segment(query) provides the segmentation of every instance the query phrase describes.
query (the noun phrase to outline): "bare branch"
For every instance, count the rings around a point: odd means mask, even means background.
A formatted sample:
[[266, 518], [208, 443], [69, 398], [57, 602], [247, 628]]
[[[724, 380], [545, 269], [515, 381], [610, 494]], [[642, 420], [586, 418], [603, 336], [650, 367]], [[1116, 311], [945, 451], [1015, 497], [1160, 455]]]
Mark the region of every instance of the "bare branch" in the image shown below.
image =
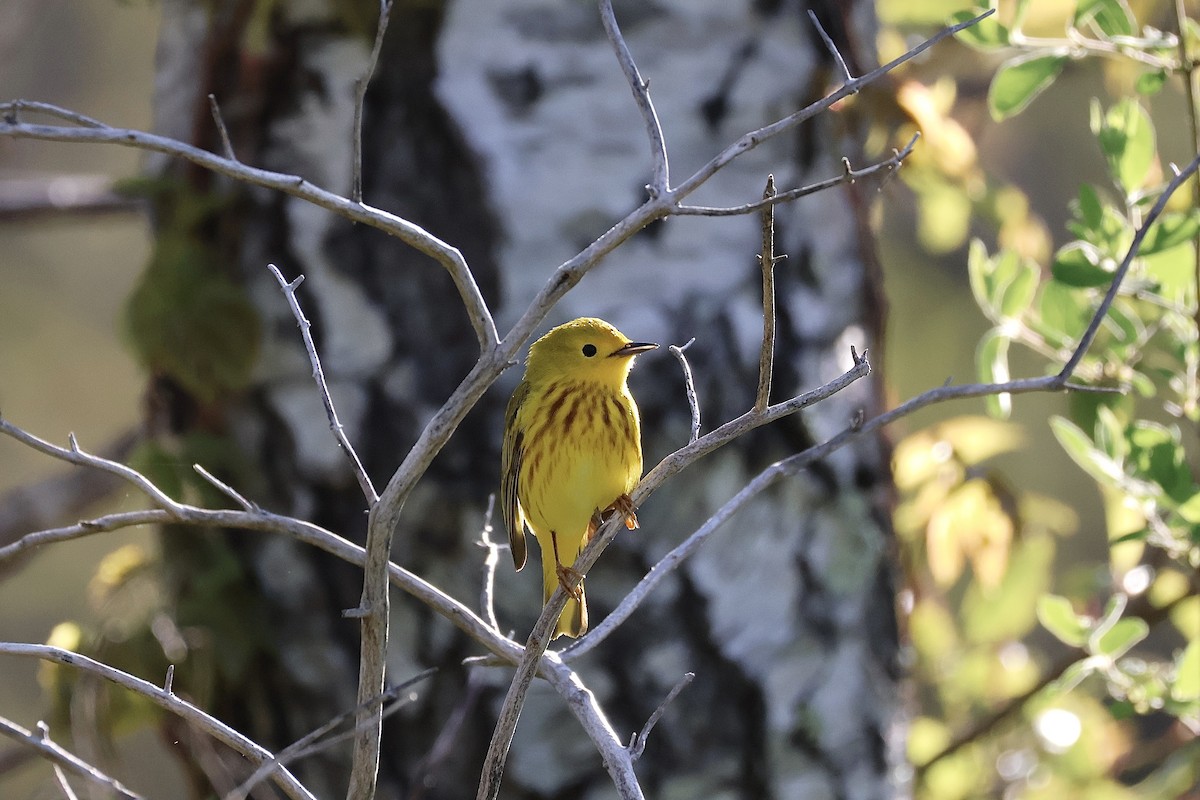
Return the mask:
[[[356, 707], [333, 718], [280, 751], [273, 759], [260, 765], [248, 778], [222, 800], [245, 800], [256, 786], [271, 777], [273, 773], [288, 764], [322, 751], [354, 734], [355, 729], [333, 736], [329, 736], [335, 729], [352, 720], [361, 709]], [[427, 669], [392, 688], [367, 703], [371, 710], [380, 709], [381, 716], [385, 718], [415, 699], [415, 693], [407, 693], [412, 686], [430, 677], [438, 671], [436, 667]]]
[[732, 216], [752, 213], [768, 206], [776, 205], [825, 190], [841, 184], [851, 184], [862, 178], [884, 170], [885, 177], [894, 173], [911, 153], [920, 136], [918, 131], [903, 149], [893, 150], [893, 156], [857, 171], [850, 166], [848, 159], [843, 159], [843, 170], [839, 176], [802, 187], [792, 189], [761, 200], [732, 207], [712, 207], [680, 205], [673, 210], [673, 215], [720, 216]]
[[487, 551], [482, 566], [482, 572], [480, 606], [480, 612], [484, 619], [490, 626], [499, 631], [499, 625], [495, 616], [494, 603], [494, 590], [495, 574], [499, 561], [500, 545], [491, 541], [490, 534], [493, 529], [492, 523], [496, 494], [492, 492], [489, 496], [483, 524], [480, 534], [480, 545]]
[[685, 390], [691, 415], [691, 434], [689, 442], [693, 443], [700, 437], [701, 423], [701, 415], [693, 377], [689, 364], [684, 353], [696, 340], [694, 336], [682, 346], [669, 345], [668, 350], [680, 363], [685, 383]]
[[652, 179], [647, 189], [651, 198], [656, 198], [670, 192], [668, 155], [661, 125], [649, 94], [649, 81], [642, 78], [630, 51], [617, 24], [611, 0], [599, 0], [600, 15], [608, 38], [616, 54], [619, 65], [633, 93], [634, 98], [642, 117], [651, 145]]
[[[155, 705], [181, 718], [193, 726], [238, 752], [252, 764], [259, 765], [272, 758], [272, 754], [249, 739], [192, 704], [157, 686], [127, 673], [77, 653], [47, 645], [6, 642], [0, 642], [0, 655], [34, 658], [70, 666], [101, 677], [151, 701]], [[287, 770], [281, 768], [273, 777], [274, 782], [286, 796], [295, 800], [315, 800], [312, 794]]]
[[[759, 364], [759, 376], [754, 410], [761, 414], [768, 406], [772, 379], [776, 326], [774, 276], [774, 268], [777, 261], [774, 248], [774, 205], [768, 204], [762, 209], [762, 248], [758, 258], [760, 264], [762, 276], [763, 332]], [[777, 195], [773, 175], [768, 175], [762, 200], [769, 201]]]
[[612, 727], [592, 692], [584, 685], [577, 673], [563, 663], [558, 653], [551, 651], [542, 656], [542, 676], [554, 687], [595, 745], [620, 797], [624, 800], [630, 800], [643, 797], [629, 752]]
[[[93, 470], [69, 470], [40, 482], [16, 487], [0, 496], [0, 548], [15, 542], [26, 532], [48, 527], [60, 520], [81, 514], [88, 507], [112, 494], [121, 484], [121, 479], [114, 475]], [[102, 448], [102, 457], [112, 460], [123, 460], [131, 453], [137, 440], [137, 433], [130, 431], [121, 434]]]
[[257, 510], [257, 506], [227, 484], [213, 476], [209, 471], [199, 464], [193, 464], [193, 470], [198, 474], [216, 489], [229, 497], [246, 511], [252, 512]]
[[333, 432], [337, 442], [350, 461], [351, 467], [369, 506], [374, 505], [379, 499], [374, 487], [353, 446], [350, 442], [338, 417], [311, 333], [311, 323], [304, 315], [295, 292], [304, 279], [302, 274], [289, 284], [275, 264], [268, 264], [268, 268], [276, 278], [287, 300], [300, 329], [303, 341], [313, 370], [312, 375], [315, 380]]
[[677, 202], [690, 194], [733, 160], [771, 138], [822, 112], [839, 101], [858, 92], [863, 88], [941, 41], [995, 13], [995, 9], [989, 9], [976, 17], [946, 28], [890, 62], [844, 84], [826, 97], [775, 122], [744, 135], [726, 148], [673, 190], [672, 196]]
[[[14, 100], [0, 103], [0, 136], [21, 139], [112, 144], [179, 157], [217, 173], [248, 184], [276, 190], [334, 212], [346, 219], [373, 227], [397, 238], [435, 260], [448, 271], [464, 304], [482, 350], [486, 352], [498, 343], [494, 321], [474, 277], [460, 251], [413, 223], [395, 215], [349, 199], [315, 186], [301, 177], [252, 167], [167, 137], [131, 129], [114, 128], [50, 104]], [[32, 110], [69, 120], [83, 127], [32, 124], [19, 121], [20, 110]]]
[[238, 160], [234, 152], [227, 128], [222, 116], [218, 103], [214, 94], [210, 93], [207, 96], [210, 108], [210, 111], [220, 139], [225, 157], [231, 161], [237, 162]]
[[380, 0], [380, 9], [373, 47], [364, 73], [355, 81], [355, 97], [352, 142], [352, 191], [351, 200], [355, 203], [362, 203], [362, 127], [365, 97], [370, 80], [377, 66], [390, 16], [392, 0]]
[[843, 57], [829, 35], [821, 24], [814, 10], [810, 8], [808, 12], [809, 17], [829, 51], [839, 66], [843, 80], [848, 83], [855, 80], [847, 65]]
[[1057, 376], [1065, 382], [1070, 377], [1090, 346], [1117, 294], [1124, 279], [1150, 228], [1164, 210], [1169, 199], [1200, 166], [1200, 155], [1197, 155], [1185, 168], [1177, 172], [1164, 189], [1150, 211], [1144, 218], [1118, 268], [1114, 273], [1110, 286], [1071, 357]]
[[648, 736], [667, 708], [684, 688], [690, 684], [696, 675], [691, 672], [686, 672], [651, 715], [639, 733], [633, 734], [629, 747], [631, 760], [637, 761], [643, 753]]
[[149, 496], [154, 503], [161, 508], [170, 511], [180, 506], [140, 473], [120, 463], [89, 454], [80, 449], [73, 433], [69, 435], [70, 449], [59, 447], [30, 434], [0, 418], [0, 433], [6, 434], [20, 442], [40, 452], [76, 465], [90, 466], [112, 474], [130, 483]]
[[4, 717], [0, 717], [0, 733], [35, 751], [54, 765], [56, 773], [68, 796], [72, 796], [70, 788], [60, 770], [65, 769], [96, 784], [120, 796], [134, 800], [141, 800], [141, 796], [135, 793], [117, 781], [63, 748], [51, 740], [43, 723], [39, 723], [39, 733], [34, 733], [25, 729]]
[[472, 670], [468, 677], [465, 689], [426, 755], [419, 761], [414, 770], [415, 777], [411, 782], [413, 788], [409, 796], [410, 800], [419, 800], [434, 783], [436, 774], [441, 766], [454, 752], [456, 743], [464, 725], [470, 718], [470, 712], [475, 706], [486, 684], [480, 670]]

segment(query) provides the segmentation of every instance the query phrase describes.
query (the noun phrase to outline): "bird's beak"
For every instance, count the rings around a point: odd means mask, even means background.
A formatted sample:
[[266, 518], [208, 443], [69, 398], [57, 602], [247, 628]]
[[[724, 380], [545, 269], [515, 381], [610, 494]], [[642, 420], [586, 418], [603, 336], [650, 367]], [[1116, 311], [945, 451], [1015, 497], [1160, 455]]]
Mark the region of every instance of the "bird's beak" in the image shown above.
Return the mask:
[[631, 357], [643, 352], [649, 351], [657, 348], [658, 344], [654, 343], [638, 342], [629, 342], [609, 355], [612, 357]]

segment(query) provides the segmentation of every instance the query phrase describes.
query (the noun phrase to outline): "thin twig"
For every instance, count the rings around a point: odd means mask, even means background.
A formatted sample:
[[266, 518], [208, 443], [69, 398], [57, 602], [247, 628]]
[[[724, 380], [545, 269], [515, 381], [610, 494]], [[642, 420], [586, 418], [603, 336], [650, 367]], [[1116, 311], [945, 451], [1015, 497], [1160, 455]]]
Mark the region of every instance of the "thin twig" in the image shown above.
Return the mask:
[[[272, 754], [234, 729], [172, 693], [144, 680], [78, 653], [48, 645], [7, 642], [0, 642], [0, 655], [34, 658], [66, 665], [103, 678], [149, 700], [157, 706], [183, 719], [192, 726], [233, 749], [255, 766], [272, 759]], [[286, 796], [295, 800], [315, 800], [312, 794], [286, 769], [280, 769], [273, 777], [274, 782]]]
[[829, 35], [821, 24], [814, 10], [810, 9], [807, 11], [811, 21], [831, 54], [839, 66], [842, 77], [845, 82], [852, 82], [854, 78], [847, 65], [843, 57]]
[[351, 467], [369, 506], [373, 506], [380, 499], [353, 446], [350, 442], [338, 417], [311, 333], [311, 324], [304, 314], [297, 298], [296, 291], [305, 278], [301, 275], [291, 282], [286, 281], [280, 270], [273, 264], [267, 264], [268, 268], [276, 278], [286, 298], [299, 327], [312, 369], [312, 375], [317, 384], [320, 396], [336, 440], [350, 462]]
[[209, 471], [199, 464], [193, 464], [193, 470], [220, 492], [229, 497], [246, 511], [252, 512], [258, 509], [257, 505], [246, 498], [227, 484], [214, 476]]
[[[275, 755], [273, 759], [260, 765], [252, 774], [235, 789], [226, 795], [222, 800], [244, 800], [257, 785], [270, 778], [275, 771], [291, 763], [327, 749], [353, 735], [355, 729], [332, 736], [328, 735], [337, 728], [352, 720], [361, 709], [357, 707], [338, 715], [294, 742]], [[400, 696], [414, 685], [432, 676], [439, 670], [435, 667], [427, 669], [390, 689], [366, 704], [369, 710], [382, 709], [381, 716], [385, 718], [414, 700], [416, 695]]]
[[[171, 138], [136, 130], [111, 127], [65, 109], [43, 103], [15, 100], [0, 103], [0, 136], [21, 139], [112, 144], [178, 157], [214, 172], [248, 184], [276, 190], [333, 212], [346, 219], [373, 227], [397, 238], [438, 262], [449, 273], [464, 304], [482, 351], [488, 352], [499, 343], [494, 321], [474, 277], [461, 252], [419, 226], [398, 216], [349, 199], [313, 185], [301, 177], [252, 167]], [[81, 127], [31, 124], [19, 121], [18, 111], [26, 109], [34, 110], [74, 122]]]
[[353, 168], [351, 201], [357, 204], [362, 204], [362, 128], [366, 91], [377, 66], [390, 16], [392, 0], [380, 0], [380, 9], [374, 42], [365, 72], [355, 81], [355, 96], [352, 141], [352, 162]]
[[652, 200], [669, 192], [669, 160], [662, 127], [649, 94], [649, 81], [642, 78], [626, 42], [617, 24], [611, 0], [599, 0], [599, 11], [606, 34], [616, 54], [619, 65], [631, 89], [649, 138], [653, 168], [651, 182], [646, 188]]
[[[1188, 33], [1189, 23], [1185, 0], [1175, 0], [1174, 5], [1175, 19], [1178, 35], [1178, 46], [1192, 149], [1200, 154], [1200, 101], [1197, 97], [1196, 83], [1197, 63], [1193, 60], [1188, 47], [1189, 37]], [[1194, 275], [1194, 290], [1196, 297], [1200, 298], [1200, 232], [1193, 241], [1194, 247], [1193, 269]], [[1200, 208], [1200, 180], [1193, 184], [1193, 205]], [[1200, 302], [1197, 303], [1193, 318], [1198, 329], [1200, 329]]]
[[0, 104], [0, 110], [3, 110], [3, 120], [10, 125], [16, 125], [21, 111], [32, 111], [88, 128], [108, 128], [105, 124], [91, 117], [44, 102], [18, 99], [6, 104]]
[[701, 414], [693, 377], [685, 352], [697, 339], [693, 337], [681, 346], [669, 345], [667, 350], [680, 362], [685, 384], [685, 391], [691, 416], [691, 432], [689, 443], [693, 443], [699, 438], [701, 429]]
[[1065, 380], [1071, 377], [1093, 340], [1115, 298], [1126, 275], [1134, 260], [1149, 229], [1162, 213], [1172, 195], [1200, 166], [1200, 153], [1185, 168], [1177, 173], [1167, 185], [1150, 211], [1142, 221], [1120, 265], [1114, 273], [1110, 286], [1071, 357], [1057, 376]]
[[484, 522], [480, 533], [480, 545], [487, 551], [482, 566], [480, 612], [484, 619], [490, 626], [499, 631], [499, 625], [495, 614], [494, 597], [495, 575], [499, 562], [500, 545], [491, 541], [490, 534], [493, 529], [492, 522], [496, 496], [493, 491], [489, 496], [484, 518]]
[[221, 143], [223, 152], [226, 158], [234, 162], [239, 162], [233, 149], [229, 134], [218, 104], [214, 94], [210, 93], [207, 96], [212, 117], [216, 126]]
[[884, 75], [917, 56], [944, 39], [953, 35], [959, 31], [972, 26], [995, 13], [995, 9], [988, 9], [972, 19], [947, 27], [895, 59], [859, 77], [847, 82], [820, 100], [775, 122], [745, 134], [732, 144], [728, 146], [674, 189], [671, 193], [676, 201], [681, 200], [704, 184], [714, 174], [736, 158], [772, 138], [819, 114], [838, 102], [858, 92]]
[[63, 748], [48, 737], [48, 730], [43, 723], [39, 723], [39, 733], [34, 733], [1, 716], [0, 719], [0, 733], [37, 752], [54, 766], [61, 784], [70, 798], [71, 792], [59, 768], [67, 770], [121, 796], [133, 800], [141, 800], [141, 796], [135, 793], [117, 781]]
[[[758, 257], [762, 275], [763, 332], [759, 360], [759, 375], [754, 410], [760, 414], [768, 407], [772, 379], [776, 329], [774, 270], [777, 260], [774, 248], [774, 204], [767, 204], [762, 211], [762, 249]], [[767, 202], [776, 196], [776, 190], [773, 175], [768, 175], [762, 199]]]
[[856, 171], [849, 164], [848, 159], [843, 159], [843, 169], [840, 175], [812, 184], [778, 193], [771, 198], [767, 198], [737, 206], [727, 207], [713, 207], [686, 205], [678, 205], [672, 213], [676, 215], [712, 216], [732, 216], [748, 214], [762, 209], [767, 206], [772, 206], [832, 188], [842, 184], [849, 184], [880, 171], [885, 171], [885, 177], [894, 173], [912, 151], [921, 135], [917, 131], [903, 149], [893, 149], [893, 156]]
[[691, 672], [686, 672], [671, 690], [663, 701], [649, 717], [640, 732], [635, 732], [631, 738], [629, 748], [631, 760], [637, 761], [643, 753], [648, 736], [667, 708], [685, 687], [690, 684], [696, 675]]
[[481, 670], [472, 670], [468, 677], [466, 687], [428, 752], [418, 763], [414, 771], [415, 777], [411, 782], [412, 789], [409, 795], [409, 800], [420, 800], [425, 794], [426, 790], [433, 787], [436, 774], [446, 760], [454, 753], [456, 744], [463, 727], [471, 717], [471, 713], [486, 684]]

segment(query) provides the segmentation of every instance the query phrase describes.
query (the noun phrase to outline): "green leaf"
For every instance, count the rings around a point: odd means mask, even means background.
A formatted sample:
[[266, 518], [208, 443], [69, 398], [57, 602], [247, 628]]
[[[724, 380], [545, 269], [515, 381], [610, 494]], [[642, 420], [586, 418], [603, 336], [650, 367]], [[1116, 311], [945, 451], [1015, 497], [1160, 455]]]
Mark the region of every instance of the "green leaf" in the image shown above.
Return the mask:
[[1119, 620], [1106, 631], [1095, 637], [1089, 644], [1089, 648], [1093, 653], [1115, 659], [1123, 655], [1148, 635], [1149, 627], [1145, 621], [1138, 617], [1130, 617]]
[[1178, 659], [1175, 668], [1175, 678], [1171, 691], [1171, 696], [1178, 701], [1191, 701], [1200, 699], [1200, 638], [1193, 638]]
[[991, 307], [989, 285], [989, 277], [992, 267], [986, 246], [980, 239], [976, 238], [971, 240], [968, 251], [967, 266], [970, 286], [976, 302], [979, 307], [987, 313]]
[[992, 81], [988, 94], [988, 103], [993, 119], [1000, 121], [1021, 112], [1039, 94], [1051, 85], [1062, 69], [1067, 59], [1064, 55], [1035, 52], [1011, 59], [1000, 66]]
[[1017, 273], [1004, 289], [999, 303], [1001, 316], [1019, 320], [1032, 304], [1039, 284], [1040, 271], [1034, 264], [1024, 263], [1019, 268]]
[[1098, 229], [1102, 221], [1103, 206], [1096, 188], [1092, 184], [1085, 183], [1080, 186], [1078, 200], [1075, 205], [1075, 210], [1080, 220], [1090, 229]]
[[1125, 440], [1125, 430], [1123, 425], [1109, 406], [1101, 405], [1097, 409], [1094, 441], [1098, 449], [1111, 459], [1118, 463], [1123, 461], [1128, 452], [1128, 444]]
[[1194, 241], [1200, 231], [1200, 209], [1193, 209], [1186, 213], [1165, 213], [1151, 226], [1143, 240], [1139, 252], [1139, 256], [1146, 256], [1171, 249]]
[[1191, 525], [1200, 525], [1200, 489], [1178, 507], [1177, 511], [1182, 518]]
[[1094, 478], [1104, 484], [1113, 485], [1124, 479], [1124, 474], [1119, 465], [1105, 454], [1095, 447], [1090, 437], [1076, 425], [1062, 416], [1053, 416], [1050, 420], [1051, 429], [1056, 438], [1072, 460]]
[[1158, 71], [1146, 72], [1139, 76], [1135, 83], [1135, 91], [1139, 94], [1145, 96], [1151, 96], [1159, 93], [1165, 85], [1167, 78], [1167, 72], [1164, 70], [1156, 70]]
[[1095, 24], [1100, 33], [1109, 38], [1116, 36], [1134, 36], [1137, 32], [1135, 19], [1128, 5], [1122, 0], [1079, 0], [1072, 25], [1077, 28], [1090, 22]]
[[1039, 598], [1037, 604], [1037, 618], [1042, 625], [1059, 640], [1072, 647], [1082, 647], [1088, 640], [1090, 628], [1087, 620], [1075, 614], [1071, 603], [1066, 597], [1047, 593]]
[[[994, 327], [984, 334], [977, 348], [977, 366], [981, 383], [1002, 383], [1010, 380], [1010, 376], [1007, 358], [1009, 342], [1009, 338]], [[989, 414], [994, 417], [1004, 419], [1011, 415], [1011, 396], [1010, 393], [988, 394], [985, 399]]]
[[1119, 101], [1102, 116], [1097, 105], [1092, 106], [1092, 129], [1108, 162], [1111, 175], [1127, 196], [1142, 187], [1155, 156], [1155, 134], [1152, 121], [1143, 107], [1134, 99], [1126, 98]]
[[1114, 274], [1100, 266], [1104, 255], [1093, 245], [1088, 242], [1076, 241], [1064, 246], [1056, 252], [1051, 270], [1052, 276], [1063, 284], [1075, 287], [1086, 288], [1109, 285]]
[[1056, 279], [1043, 285], [1038, 305], [1044, 335], [1054, 334], [1059, 340], [1057, 344], [1062, 345], [1078, 341], [1090, 321], [1093, 311], [1082, 293]]
[[[996, 13], [974, 25], [964, 29], [955, 34], [956, 38], [969, 46], [983, 50], [992, 50], [1005, 46], [1009, 43], [1009, 30], [998, 21]], [[957, 12], [950, 16], [950, 25], [956, 25], [974, 18], [987, 9], [977, 7], [970, 10]]]

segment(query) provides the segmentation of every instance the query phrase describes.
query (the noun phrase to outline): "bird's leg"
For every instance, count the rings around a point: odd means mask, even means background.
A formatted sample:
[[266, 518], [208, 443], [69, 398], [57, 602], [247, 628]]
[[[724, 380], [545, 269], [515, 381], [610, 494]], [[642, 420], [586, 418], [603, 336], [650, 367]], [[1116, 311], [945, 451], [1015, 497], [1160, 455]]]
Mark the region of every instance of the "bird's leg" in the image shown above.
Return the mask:
[[552, 529], [551, 533], [553, 554], [554, 555], [556, 572], [561, 586], [567, 593], [577, 601], [583, 601], [582, 585], [583, 575], [572, 567], [564, 566], [560, 558], [558, 550], [557, 533]]
[[585, 539], [585, 544], [590, 543], [596, 533], [603, 522], [603, 516], [599, 509], [596, 509], [588, 523]]

